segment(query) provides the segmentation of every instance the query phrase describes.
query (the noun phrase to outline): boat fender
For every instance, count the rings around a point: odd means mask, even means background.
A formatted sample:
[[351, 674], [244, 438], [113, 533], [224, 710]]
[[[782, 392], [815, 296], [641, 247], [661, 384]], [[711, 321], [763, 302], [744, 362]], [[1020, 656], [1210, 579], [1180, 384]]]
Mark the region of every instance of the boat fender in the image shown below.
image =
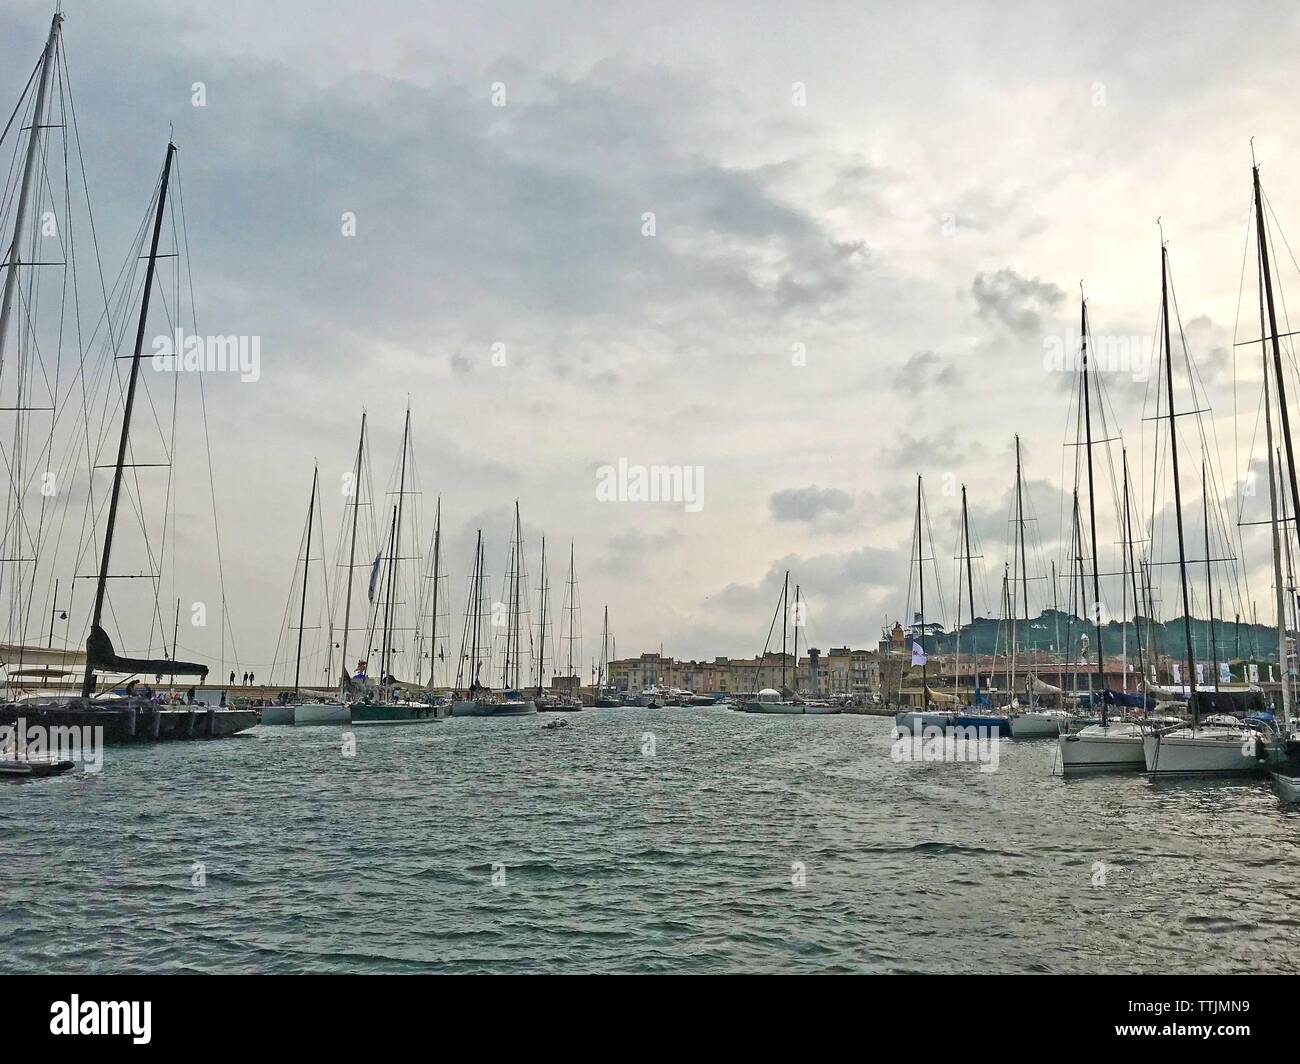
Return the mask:
[[126, 709], [127, 719], [127, 730], [129, 738], [135, 738], [137, 727], [137, 711], [135, 707], [129, 707]]
[[215, 709], [209, 708], [206, 712], [206, 736], [212, 739], [215, 735]]
[[161, 714], [156, 707], [151, 710], [152, 714], [152, 719], [150, 727], [150, 737], [156, 740], [160, 738], [161, 720]]
[[186, 733], [187, 738], [193, 738], [194, 734], [196, 719], [196, 712], [192, 711], [187, 712]]

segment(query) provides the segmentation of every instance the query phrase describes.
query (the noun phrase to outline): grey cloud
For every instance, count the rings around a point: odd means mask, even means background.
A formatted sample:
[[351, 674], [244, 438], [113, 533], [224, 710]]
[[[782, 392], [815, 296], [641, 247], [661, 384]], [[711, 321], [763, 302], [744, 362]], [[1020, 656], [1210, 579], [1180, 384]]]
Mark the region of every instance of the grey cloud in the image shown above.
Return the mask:
[[824, 517], [843, 515], [853, 508], [853, 497], [840, 489], [820, 488], [814, 485], [806, 488], [781, 490], [772, 494], [768, 499], [770, 515], [778, 522], [800, 522], [814, 524]]
[[1042, 315], [1058, 306], [1064, 298], [1064, 292], [1054, 284], [1034, 278], [1025, 278], [1012, 268], [1008, 267], [989, 273], [980, 273], [975, 276], [971, 289], [981, 317], [997, 323], [1019, 335], [1029, 336], [1041, 331]]

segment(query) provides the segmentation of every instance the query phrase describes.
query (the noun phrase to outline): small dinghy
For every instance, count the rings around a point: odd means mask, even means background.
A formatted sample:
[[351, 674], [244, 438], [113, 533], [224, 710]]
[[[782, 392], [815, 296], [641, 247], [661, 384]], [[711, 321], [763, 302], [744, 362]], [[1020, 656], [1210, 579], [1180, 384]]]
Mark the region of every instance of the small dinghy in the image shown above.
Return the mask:
[[15, 779], [40, 778], [59, 775], [74, 768], [74, 762], [66, 759], [46, 758], [16, 758], [6, 755], [0, 755], [0, 777]]
[[565, 718], [557, 718], [549, 721], [542, 726], [547, 730], [557, 730], [569, 727], [569, 721]]

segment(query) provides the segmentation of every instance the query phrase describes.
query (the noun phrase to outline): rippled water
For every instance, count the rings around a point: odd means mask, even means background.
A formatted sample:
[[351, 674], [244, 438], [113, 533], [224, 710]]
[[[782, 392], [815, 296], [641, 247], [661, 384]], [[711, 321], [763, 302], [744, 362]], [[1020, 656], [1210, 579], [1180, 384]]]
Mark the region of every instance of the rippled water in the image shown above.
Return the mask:
[[[563, 731], [544, 730], [548, 716], [495, 721], [458, 719], [424, 727], [356, 729], [356, 756], [343, 757], [341, 729], [264, 729], [231, 741], [108, 749], [102, 773], [0, 787], [0, 971], [592, 971], [1280, 971], [1300, 967], [1300, 812], [1284, 808], [1264, 782], [1153, 783], [1140, 775], [1066, 781], [1051, 774], [1055, 743], [1003, 743], [999, 771], [984, 774], [974, 765], [892, 762], [889, 720], [864, 717], [762, 717], [714, 709], [584, 710]], [[205, 866], [206, 885], [191, 885], [196, 862]], [[792, 884], [794, 862], [805, 868], [806, 886]]]

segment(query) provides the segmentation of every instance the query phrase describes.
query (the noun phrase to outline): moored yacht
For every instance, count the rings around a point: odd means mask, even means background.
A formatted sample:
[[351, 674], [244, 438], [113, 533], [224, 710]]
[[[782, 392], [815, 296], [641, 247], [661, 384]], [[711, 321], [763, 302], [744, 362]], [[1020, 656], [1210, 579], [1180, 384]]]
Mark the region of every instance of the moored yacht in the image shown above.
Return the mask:
[[453, 717], [501, 717], [520, 716], [536, 714], [538, 710], [536, 702], [525, 697], [519, 690], [509, 690], [501, 693], [491, 692], [480, 688], [468, 698], [452, 702], [450, 712]]
[[1203, 722], [1163, 731], [1153, 731], [1142, 738], [1145, 770], [1155, 775], [1253, 774], [1260, 770], [1261, 764], [1257, 741], [1258, 733], [1235, 718], [1222, 715], [1212, 715]]

